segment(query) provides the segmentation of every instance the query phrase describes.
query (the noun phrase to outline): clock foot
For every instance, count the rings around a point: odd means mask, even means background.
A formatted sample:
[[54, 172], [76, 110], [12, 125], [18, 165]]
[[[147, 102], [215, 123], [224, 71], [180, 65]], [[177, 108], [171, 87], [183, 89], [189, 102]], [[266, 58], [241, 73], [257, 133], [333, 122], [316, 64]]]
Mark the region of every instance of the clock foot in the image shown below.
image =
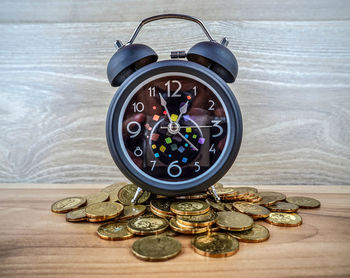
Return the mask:
[[131, 201], [132, 204], [136, 204], [137, 201], [141, 195], [143, 191], [144, 190], [140, 187], [138, 187], [134, 195], [134, 196]]
[[216, 201], [219, 202], [221, 201], [220, 197], [218, 196], [214, 185], [213, 184], [210, 188], [210, 192]]

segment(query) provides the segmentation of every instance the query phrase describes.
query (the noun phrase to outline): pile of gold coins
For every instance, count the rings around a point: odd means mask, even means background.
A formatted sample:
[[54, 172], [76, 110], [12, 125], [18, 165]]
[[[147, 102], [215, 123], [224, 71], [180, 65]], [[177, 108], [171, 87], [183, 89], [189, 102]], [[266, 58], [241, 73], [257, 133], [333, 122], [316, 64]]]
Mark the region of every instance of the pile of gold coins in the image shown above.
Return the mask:
[[266, 227], [255, 222], [257, 220], [263, 220], [272, 225], [290, 227], [302, 225], [302, 217], [296, 212], [301, 208], [320, 208], [320, 202], [312, 198], [299, 196], [288, 197], [278, 192], [260, 192], [254, 187], [225, 187], [220, 183], [215, 184], [215, 191], [222, 201], [215, 201], [210, 191], [198, 193], [193, 195], [173, 198], [157, 195], [153, 195], [146, 191], [142, 192], [135, 205], [131, 202], [138, 188], [135, 184], [117, 183], [105, 188], [101, 191], [82, 197], [70, 197], [57, 201], [51, 206], [51, 210], [56, 213], [66, 213], [66, 221], [71, 222], [104, 222], [97, 228], [97, 235], [101, 238], [107, 240], [125, 240], [136, 236], [139, 237], [133, 244], [131, 249], [133, 254], [140, 259], [150, 261], [160, 261], [170, 259], [181, 253], [181, 242], [175, 238], [178, 234], [195, 235], [192, 239], [191, 244], [195, 252], [201, 255], [212, 257], [226, 257], [235, 254], [239, 249], [239, 241], [253, 243], [266, 241], [270, 235], [269, 231]]

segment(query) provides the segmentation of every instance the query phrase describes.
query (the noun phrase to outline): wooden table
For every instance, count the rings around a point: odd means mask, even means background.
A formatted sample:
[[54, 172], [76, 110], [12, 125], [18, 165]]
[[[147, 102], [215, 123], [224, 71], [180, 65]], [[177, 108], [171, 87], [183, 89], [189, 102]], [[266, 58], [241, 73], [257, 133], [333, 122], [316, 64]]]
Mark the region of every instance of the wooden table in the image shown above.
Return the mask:
[[50, 206], [55, 200], [72, 195], [84, 195], [98, 190], [106, 185], [64, 185], [38, 184], [34, 185], [14, 184], [1, 184], [0, 192], [0, 277], [17, 276], [47, 277], [56, 276], [62, 277], [75, 276], [94, 277], [103, 276], [128, 277], [231, 277], [235, 276], [252, 277], [350, 277], [350, 186], [256, 186], [261, 190], [274, 190], [290, 195], [302, 195], [315, 197], [321, 201], [322, 207], [318, 209], [299, 211], [304, 221], [303, 226], [291, 228], [278, 227], [262, 222], [270, 231], [271, 237], [267, 242], [254, 244], [240, 243], [240, 251], [232, 257], [218, 259], [203, 257], [193, 252], [190, 245], [190, 237], [178, 236], [183, 246], [182, 253], [174, 259], [164, 262], [148, 262], [140, 261], [132, 255], [130, 248], [135, 239], [117, 242], [105, 241], [97, 237], [96, 230], [99, 225], [91, 223], [67, 223], [63, 215], [55, 214], [50, 211]]

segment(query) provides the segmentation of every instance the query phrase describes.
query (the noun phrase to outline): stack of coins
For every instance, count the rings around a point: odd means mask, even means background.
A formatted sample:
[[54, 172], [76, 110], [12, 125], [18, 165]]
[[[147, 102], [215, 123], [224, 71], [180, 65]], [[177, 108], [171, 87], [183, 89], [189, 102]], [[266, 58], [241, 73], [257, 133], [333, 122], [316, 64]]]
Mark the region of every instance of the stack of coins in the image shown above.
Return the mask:
[[270, 236], [269, 230], [261, 222], [284, 227], [294, 227], [302, 224], [302, 218], [298, 213], [299, 209], [320, 208], [320, 202], [312, 198], [300, 196], [287, 197], [285, 194], [277, 192], [260, 192], [254, 187], [226, 187], [219, 183], [215, 184], [215, 189], [222, 201], [215, 201], [210, 191], [197, 193], [192, 195], [169, 198], [165, 196], [153, 195], [145, 190], [134, 205], [131, 201], [137, 189], [137, 185], [124, 182], [110, 185], [98, 192], [84, 196], [68, 197], [54, 203], [51, 207], [52, 212], [66, 214], [66, 222], [104, 222], [97, 228], [97, 235], [103, 240], [124, 240], [134, 237], [139, 237], [131, 247], [132, 253], [139, 259], [150, 261], [158, 261], [167, 260], [176, 256], [181, 253], [181, 243], [174, 237], [181, 234], [192, 236], [191, 244], [194, 252], [204, 256], [215, 257], [224, 257], [231, 256], [239, 250], [239, 242], [256, 243], [266, 241]]

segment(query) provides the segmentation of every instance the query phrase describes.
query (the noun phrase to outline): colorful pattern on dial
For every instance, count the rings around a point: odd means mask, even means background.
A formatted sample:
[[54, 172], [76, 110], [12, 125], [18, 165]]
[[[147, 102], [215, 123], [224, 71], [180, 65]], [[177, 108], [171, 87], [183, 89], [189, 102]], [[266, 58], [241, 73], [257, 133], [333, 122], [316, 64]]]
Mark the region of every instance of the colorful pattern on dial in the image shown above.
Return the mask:
[[195, 177], [208, 170], [220, 156], [226, 142], [226, 116], [222, 104], [214, 92], [198, 81], [187, 77], [170, 76], [160, 78], [150, 82], [141, 88], [132, 98], [128, 104], [123, 120], [123, 139], [130, 158], [144, 172], [159, 179], [174, 181], [178, 181]]

